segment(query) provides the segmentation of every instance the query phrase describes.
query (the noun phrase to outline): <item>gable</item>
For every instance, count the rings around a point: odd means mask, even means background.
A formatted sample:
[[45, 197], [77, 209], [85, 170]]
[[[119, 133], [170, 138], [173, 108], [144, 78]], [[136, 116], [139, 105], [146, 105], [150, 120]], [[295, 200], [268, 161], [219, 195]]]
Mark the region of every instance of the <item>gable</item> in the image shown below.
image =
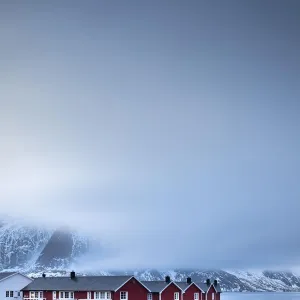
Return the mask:
[[200, 293], [205, 293], [205, 291], [201, 290], [201, 288], [197, 285], [194, 283], [193, 283], [184, 291], [186, 292], [190, 292], [195, 293], [199, 292]]
[[22, 289], [26, 286], [32, 282], [32, 279], [23, 275], [19, 273], [15, 273], [1, 280], [0, 281], [0, 288], [5, 287], [7, 291], [8, 290], [11, 290], [18, 291]]
[[119, 291], [121, 289], [126, 289], [124, 290], [131, 289], [141, 289], [147, 291], [145, 292], [150, 292], [150, 290], [141, 282], [134, 277], [131, 277], [130, 279], [125, 282], [119, 287], [115, 290], [115, 292]]
[[171, 282], [165, 289], [161, 291], [161, 294], [165, 293], [169, 293], [180, 292], [181, 294], [182, 290], [173, 282]]
[[211, 285], [207, 292], [208, 293], [217, 293], [218, 292], [215, 287], [214, 285]]

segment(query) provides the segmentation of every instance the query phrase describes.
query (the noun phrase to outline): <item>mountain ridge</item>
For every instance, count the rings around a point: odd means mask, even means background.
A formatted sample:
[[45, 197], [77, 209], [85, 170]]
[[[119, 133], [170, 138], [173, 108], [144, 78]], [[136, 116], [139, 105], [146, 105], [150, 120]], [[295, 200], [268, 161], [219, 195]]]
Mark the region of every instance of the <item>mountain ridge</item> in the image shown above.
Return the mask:
[[[90, 239], [69, 228], [47, 229], [30, 226], [25, 226], [21, 223], [17, 222], [8, 222], [2, 221], [0, 224], [0, 272], [9, 271], [18, 271], [32, 277], [41, 276], [44, 271], [49, 276], [69, 276], [66, 270], [78, 266], [83, 269], [79, 259], [89, 255], [90, 245]], [[198, 282], [205, 282], [206, 278], [217, 279], [223, 291], [246, 291], [250, 292], [261, 291], [279, 291], [300, 292], [300, 276], [289, 272], [269, 271], [267, 270], [258, 272], [219, 270], [203, 270], [199, 269], [191, 270], [178, 269], [170, 270], [157, 270], [151, 269], [137, 270], [132, 270], [115, 271], [103, 270], [89, 272], [82, 272], [81, 275], [103, 275], [134, 274], [138, 279], [145, 280], [163, 280], [167, 274], [174, 280], [179, 281], [184, 281], [188, 277], [192, 277], [193, 281]], [[98, 255], [101, 255], [101, 245], [97, 251]]]

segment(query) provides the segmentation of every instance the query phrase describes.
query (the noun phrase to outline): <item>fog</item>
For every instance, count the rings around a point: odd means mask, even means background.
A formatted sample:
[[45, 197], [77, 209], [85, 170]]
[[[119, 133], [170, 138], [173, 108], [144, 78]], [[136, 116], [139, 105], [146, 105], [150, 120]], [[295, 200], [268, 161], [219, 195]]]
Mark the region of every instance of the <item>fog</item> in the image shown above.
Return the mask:
[[84, 264], [86, 268], [261, 268], [296, 268], [300, 262], [298, 234], [300, 145], [299, 96], [299, 2], [253, 1], [247, 4], [236, 1], [208, 3], [191, 1], [187, 4], [176, 2], [171, 6], [162, 2], [128, 4], [72, 1], [42, 3], [2, 1], [0, 5], [1, 36], [0, 63], [0, 190], [1, 212], [3, 216], [49, 227], [68, 225], [77, 229], [101, 242], [103, 249], [95, 250]]

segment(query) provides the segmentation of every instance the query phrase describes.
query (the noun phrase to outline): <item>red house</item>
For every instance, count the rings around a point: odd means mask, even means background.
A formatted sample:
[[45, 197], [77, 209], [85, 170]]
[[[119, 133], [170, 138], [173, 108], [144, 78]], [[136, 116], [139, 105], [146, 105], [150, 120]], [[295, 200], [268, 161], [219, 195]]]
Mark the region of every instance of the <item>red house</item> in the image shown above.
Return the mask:
[[132, 276], [76, 276], [75, 272], [71, 272], [71, 277], [45, 277], [38, 278], [24, 288], [23, 289], [23, 300], [68, 300], [81, 299], [118, 300], [147, 300], [150, 292], [147, 287], [142, 284], [142, 283]]
[[219, 285], [215, 280], [212, 285], [208, 279], [207, 284], [192, 282], [192, 278], [187, 278], [187, 282], [177, 282], [171, 281], [170, 277], [166, 276], [165, 281], [139, 281], [133, 276], [76, 276], [75, 272], [71, 272], [70, 277], [48, 277], [44, 276], [36, 279], [24, 288], [22, 289], [23, 293], [23, 300], [88, 300], [92, 299], [107, 300], [220, 300], [220, 295], [221, 291]]
[[207, 279], [206, 283], [204, 283], [192, 282], [192, 278], [188, 277], [186, 282], [179, 282], [177, 283], [181, 288], [183, 291], [183, 299], [181, 300], [220, 300], [220, 296], [221, 292], [220, 286], [217, 282], [216, 279], [213, 284], [211, 283], [209, 279]]
[[166, 277], [165, 281], [142, 281], [142, 284], [146, 286], [151, 293], [151, 296], [150, 293], [147, 300], [182, 300], [182, 295], [183, 291], [182, 290], [178, 285], [178, 284], [172, 281], [171, 280], [169, 276], [166, 276]]

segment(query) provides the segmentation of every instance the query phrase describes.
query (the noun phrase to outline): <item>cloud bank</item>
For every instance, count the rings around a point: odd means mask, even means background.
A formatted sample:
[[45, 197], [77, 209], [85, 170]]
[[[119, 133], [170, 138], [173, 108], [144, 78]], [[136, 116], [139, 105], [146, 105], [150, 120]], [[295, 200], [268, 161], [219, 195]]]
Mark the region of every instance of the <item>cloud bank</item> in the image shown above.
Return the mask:
[[129, 5], [92, 2], [84, 4], [77, 2], [18, 3], [4, 0], [1, 4], [0, 16], [5, 26], [1, 26], [0, 113], [0, 190], [1, 212], [5, 215], [51, 226], [58, 224], [71, 225], [100, 240], [109, 255], [102, 257], [93, 256], [94, 264], [107, 268], [195, 268], [290, 268], [299, 265], [298, 218], [300, 189], [298, 183], [300, 162], [299, 115], [299, 32], [298, 3], [251, 2], [248, 6], [236, 2], [214, 5], [190, 1], [190, 6], [177, 3], [170, 7], [163, 3]]

